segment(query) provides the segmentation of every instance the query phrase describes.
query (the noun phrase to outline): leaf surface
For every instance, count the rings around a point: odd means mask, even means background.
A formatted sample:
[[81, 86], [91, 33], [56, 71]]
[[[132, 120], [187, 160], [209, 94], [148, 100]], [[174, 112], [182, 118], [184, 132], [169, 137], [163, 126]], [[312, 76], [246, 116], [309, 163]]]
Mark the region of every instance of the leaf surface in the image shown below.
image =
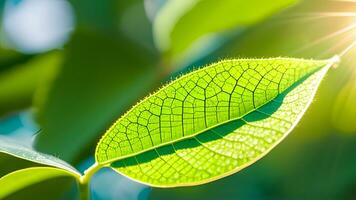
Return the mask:
[[10, 156], [29, 161], [40, 164], [45, 165], [56, 167], [68, 171], [68, 173], [71, 173], [75, 175], [80, 176], [80, 173], [74, 168], [70, 165], [63, 161], [53, 156], [41, 153], [34, 150], [29, 147], [19, 144], [5, 136], [0, 136], [0, 160], [5, 157], [5, 159], [9, 157], [10, 154]]
[[98, 144], [96, 152], [96, 159], [99, 165], [110, 165], [118, 172], [141, 182], [158, 187], [168, 187], [194, 185], [206, 183], [234, 173], [244, 168], [264, 156], [284, 138], [298, 122], [308, 107], [320, 82], [331, 65], [336, 62], [336, 58], [329, 60], [319, 61], [283, 58], [274, 59], [247, 59], [222, 61], [187, 74], [170, 83], [152, 95], [140, 102], [124, 115], [107, 131]]
[[[65, 170], [56, 168], [48, 167], [31, 167], [33, 168], [28, 168], [16, 171], [9, 174], [1, 178], [0, 179], [0, 199], [3, 199], [10, 195], [23, 189], [42, 182], [51, 179], [63, 177], [73, 177], [73, 174]], [[43, 191], [44, 193], [47, 191]]]
[[251, 0], [247, 1], [241, 0], [223, 0], [219, 1], [211, 0], [173, 0], [167, 2], [157, 15], [154, 22], [154, 35], [157, 46], [170, 57], [174, 57], [178, 56], [191, 47], [192, 44], [202, 37], [213, 34], [220, 33], [236, 28], [245, 27], [256, 23], [287, 6], [297, 1], [295, 0], [276, 0], [272, 1], [256, 0]]

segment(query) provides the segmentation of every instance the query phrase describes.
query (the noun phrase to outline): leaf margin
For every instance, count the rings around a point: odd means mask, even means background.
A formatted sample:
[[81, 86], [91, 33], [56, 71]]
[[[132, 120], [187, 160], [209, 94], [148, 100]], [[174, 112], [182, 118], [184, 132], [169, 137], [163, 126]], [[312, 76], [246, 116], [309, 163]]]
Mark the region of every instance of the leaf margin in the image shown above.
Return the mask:
[[[154, 184], [142, 181], [129, 176], [123, 173], [111, 166], [114, 162], [128, 158], [133, 157], [157, 148], [163, 147], [170, 144], [192, 138], [198, 135], [206, 130], [187, 136], [151, 147], [138, 152], [126, 155], [119, 158], [114, 159], [110, 159], [101, 163], [97, 159], [97, 150], [100, 143], [102, 139], [109, 130], [115, 125], [118, 120], [117, 119], [111, 127], [110, 127], [97, 144], [95, 152], [95, 156], [96, 168], [109, 167], [121, 175], [129, 179], [142, 184], [157, 188], [169, 188], [182, 187], [195, 186], [204, 184], [212, 182], [231, 175], [236, 173], [250, 166], [264, 157], [269, 153], [287, 137], [294, 129], [298, 124], [312, 103], [320, 85], [326, 74], [330, 68], [340, 63], [340, 57], [336, 55], [330, 59], [322, 60], [313, 60], [316, 61], [324, 61], [325, 65], [317, 70], [311, 73], [309, 76], [322, 71], [321, 75], [317, 78], [316, 85], [314, 86], [309, 99], [302, 111], [296, 119], [292, 124], [290, 128], [284, 133], [282, 137], [278, 139], [275, 143], [257, 157], [233, 170], [231, 170], [218, 176], [203, 180], [190, 183], [177, 184], [167, 185], [162, 185]], [[121, 115], [118, 119], [125, 117], [126, 113], [138, 106], [145, 99], [150, 97], [155, 94], [159, 91], [167, 87], [172, 84], [179, 79], [197, 72], [199, 69], [208, 67], [213, 66], [220, 63], [226, 61], [221, 59], [221, 61], [197, 68], [193, 72], [189, 72], [171, 81], [144, 98], [135, 105], [128, 110], [125, 114]], [[263, 60], [283, 59], [287, 59], [297, 61], [304, 60], [311, 60], [309, 59], [288, 58], [282, 57], [277, 57], [275, 58], [263, 58]], [[231, 59], [234, 60], [257, 60], [253, 58], [245, 58], [241, 59]], [[229, 122], [227, 120], [224, 124]], [[271, 101], [268, 101], [265, 105]], [[216, 126], [223, 125], [220, 124]], [[209, 128], [214, 128], [214, 126]], [[256, 110], [252, 110], [252, 112]], [[246, 115], [251, 112], [245, 114]]]

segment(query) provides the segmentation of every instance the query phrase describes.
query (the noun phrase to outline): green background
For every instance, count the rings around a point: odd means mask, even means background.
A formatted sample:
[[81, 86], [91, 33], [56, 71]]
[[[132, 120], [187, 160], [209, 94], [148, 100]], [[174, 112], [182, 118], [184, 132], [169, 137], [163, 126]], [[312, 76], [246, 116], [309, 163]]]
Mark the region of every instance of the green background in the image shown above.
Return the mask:
[[[35, 147], [38, 151], [54, 155], [70, 163], [82, 171], [92, 163], [95, 145], [100, 137], [113, 122], [139, 100], [171, 79], [194, 68], [226, 58], [244, 58], [293, 57], [325, 59], [339, 53], [355, 40], [355, 29], [350, 29], [339, 34], [332, 34], [353, 24], [355, 19], [356, 2], [320, 0], [292, 1], [244, 1], [249, 12], [238, 12], [240, 5], [230, 1], [195, 1], [190, 6], [188, 1], [141, 0], [122, 1], [118, 0], [70, 0], [76, 24], [62, 47], [38, 52], [26, 52], [12, 44], [3, 25], [5, 4], [14, 3], [20, 6], [25, 0], [0, 0], [0, 34], [0, 134], [8, 135]], [[310, 108], [292, 133], [268, 155], [250, 167], [234, 175], [205, 185], [186, 188], [166, 189], [149, 188], [133, 182], [107, 169], [101, 170], [92, 180], [92, 195], [94, 199], [247, 199], [356, 199], [356, 160], [353, 155], [356, 149], [356, 91], [355, 50], [351, 50], [343, 59], [338, 68], [330, 70], [322, 84]], [[76, 189], [71, 181], [58, 179], [52, 184], [43, 183], [33, 186], [33, 193], [41, 194], [42, 199], [49, 199], [41, 189], [45, 185], [55, 194], [54, 199], [76, 199]], [[0, 159], [0, 172], [1, 176], [13, 170], [39, 165], [2, 155]], [[162, 34], [173, 28], [170, 44], [172, 49], [162, 48]], [[11, 198], [20, 199], [32, 190], [26, 189]], [[200, 40], [191, 41], [199, 33]], [[109, 187], [110, 182], [118, 187]], [[19, 136], [18, 131], [27, 133]]]

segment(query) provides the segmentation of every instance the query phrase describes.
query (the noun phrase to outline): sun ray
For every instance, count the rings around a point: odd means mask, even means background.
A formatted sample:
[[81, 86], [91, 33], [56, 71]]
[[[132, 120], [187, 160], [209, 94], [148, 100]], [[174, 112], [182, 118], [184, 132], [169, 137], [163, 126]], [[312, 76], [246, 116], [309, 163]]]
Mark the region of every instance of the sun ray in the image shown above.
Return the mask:
[[294, 15], [295, 16], [287, 15], [289, 16], [285, 16], [273, 19], [275, 20], [274, 23], [280, 24], [296, 22], [306, 22], [308, 21], [317, 20], [330, 17], [331, 16], [312, 16]]
[[348, 52], [350, 52], [352, 48], [356, 45], [356, 41], [353, 41], [350, 45], [345, 48], [339, 55], [341, 57], [345, 56]]
[[329, 1], [340, 2], [347, 2], [356, 3], [356, 0], [331, 0]]
[[337, 31], [331, 33], [308, 44], [298, 49], [291, 53], [293, 54], [297, 54], [305, 50], [315, 46], [325, 41], [330, 39], [348, 32], [356, 28], [356, 23], [345, 27]]
[[331, 55], [339, 54], [341, 48], [343, 52], [343, 48], [344, 50], [346, 45], [347, 46], [354, 40], [355, 36], [352, 34], [348, 34], [350, 35], [347, 35], [338, 41], [337, 44], [336, 44], [325, 50], [318, 55], [319, 58], [323, 58], [333, 56]]
[[314, 20], [322, 19], [327, 18], [339, 17], [350, 18], [356, 17], [356, 12], [305, 12], [305, 13], [285, 14], [286, 15], [276, 17], [273, 19], [275, 23], [282, 23], [299, 22], [297, 21], [304, 22]]
[[315, 16], [332, 17], [356, 17], [356, 12], [305, 12], [307, 13], [303, 13], [292, 15], [291, 16], [299, 17], [304, 16]]

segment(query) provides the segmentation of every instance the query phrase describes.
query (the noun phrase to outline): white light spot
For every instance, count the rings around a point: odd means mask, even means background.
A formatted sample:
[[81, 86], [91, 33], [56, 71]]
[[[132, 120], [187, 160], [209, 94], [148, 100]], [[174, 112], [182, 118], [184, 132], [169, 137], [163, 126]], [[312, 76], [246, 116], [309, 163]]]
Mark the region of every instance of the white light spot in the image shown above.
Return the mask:
[[62, 47], [67, 40], [70, 33], [74, 25], [74, 19], [72, 7], [66, 0], [7, 0], [5, 6], [3, 24], [3, 29], [5, 37], [13, 48], [25, 53], [37, 53], [47, 51], [56, 48]]

